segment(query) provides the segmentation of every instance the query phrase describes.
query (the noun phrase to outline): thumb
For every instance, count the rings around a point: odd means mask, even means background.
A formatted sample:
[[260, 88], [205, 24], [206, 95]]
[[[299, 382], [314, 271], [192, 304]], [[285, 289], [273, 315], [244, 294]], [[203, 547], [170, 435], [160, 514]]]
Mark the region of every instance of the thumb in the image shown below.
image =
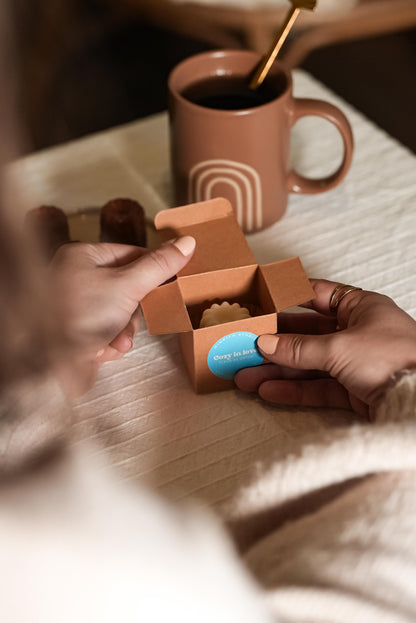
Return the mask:
[[308, 370], [316, 370], [329, 371], [329, 335], [279, 334], [281, 335], [261, 335], [257, 340], [257, 346], [259, 351], [269, 360], [275, 363], [295, 369]]
[[184, 236], [166, 243], [157, 249], [145, 254], [129, 264], [124, 266], [121, 270], [124, 276], [125, 284], [129, 289], [130, 296], [140, 301], [152, 290], [174, 276], [185, 266], [192, 256], [195, 249], [196, 242], [194, 238], [190, 236]]

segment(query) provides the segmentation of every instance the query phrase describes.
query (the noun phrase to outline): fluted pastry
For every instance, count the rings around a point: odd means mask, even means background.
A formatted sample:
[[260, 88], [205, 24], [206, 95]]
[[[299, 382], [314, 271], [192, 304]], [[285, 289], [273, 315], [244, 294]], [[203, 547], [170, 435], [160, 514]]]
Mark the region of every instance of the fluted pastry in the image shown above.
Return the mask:
[[250, 318], [251, 314], [246, 307], [242, 307], [237, 303], [230, 304], [226, 300], [220, 304], [215, 303], [209, 308], [204, 310], [200, 323], [200, 328], [204, 328], [233, 321]]

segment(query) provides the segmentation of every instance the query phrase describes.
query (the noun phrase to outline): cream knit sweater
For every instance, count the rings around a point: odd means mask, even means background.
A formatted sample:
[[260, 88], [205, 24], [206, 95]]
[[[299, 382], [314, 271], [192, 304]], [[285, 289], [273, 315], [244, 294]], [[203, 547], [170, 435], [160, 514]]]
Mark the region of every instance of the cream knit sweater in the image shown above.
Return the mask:
[[[377, 413], [376, 422], [331, 430], [317, 438], [303, 439], [285, 455], [277, 456], [264, 465], [227, 508], [230, 531], [241, 552], [238, 556], [216, 520], [194, 509], [174, 509], [145, 489], [131, 489], [93, 459], [84, 448], [60, 445], [60, 452], [34, 467], [33, 459], [63, 440], [68, 414], [45, 420], [44, 399], [55, 409], [60, 390], [36, 383], [37, 402], [29, 399], [34, 385], [19, 393], [20, 405], [5, 396], [0, 424], [2, 486], [0, 490], [0, 558], [4, 572], [0, 586], [2, 620], [9, 622], [125, 621], [254, 622], [405, 622], [416, 621], [416, 370], [403, 373], [388, 391]], [[31, 417], [16, 417], [30, 405]], [[32, 469], [23, 471], [28, 458]]]
[[277, 621], [316, 622], [380, 622], [416, 621], [416, 371], [403, 373], [387, 393], [384, 402], [379, 406], [375, 424], [356, 425], [328, 433], [317, 439], [304, 439], [284, 457], [277, 457], [270, 465], [264, 465], [253, 482], [241, 492], [230, 510], [234, 518], [232, 526], [248, 567], [264, 588], [267, 602], [275, 615]]

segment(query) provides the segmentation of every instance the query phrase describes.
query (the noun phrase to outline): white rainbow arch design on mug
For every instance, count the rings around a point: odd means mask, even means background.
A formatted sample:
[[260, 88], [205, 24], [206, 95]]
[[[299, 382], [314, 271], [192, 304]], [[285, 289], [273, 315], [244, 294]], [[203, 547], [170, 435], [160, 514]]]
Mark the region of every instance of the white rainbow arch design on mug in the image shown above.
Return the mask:
[[227, 184], [231, 190], [229, 196], [235, 197], [231, 202], [235, 211], [240, 226], [245, 226], [246, 232], [262, 228], [262, 202], [261, 183], [259, 175], [255, 169], [248, 165], [225, 159], [211, 159], [197, 164], [191, 169], [188, 180], [188, 199], [189, 203], [207, 200], [218, 196], [215, 191], [217, 184]]

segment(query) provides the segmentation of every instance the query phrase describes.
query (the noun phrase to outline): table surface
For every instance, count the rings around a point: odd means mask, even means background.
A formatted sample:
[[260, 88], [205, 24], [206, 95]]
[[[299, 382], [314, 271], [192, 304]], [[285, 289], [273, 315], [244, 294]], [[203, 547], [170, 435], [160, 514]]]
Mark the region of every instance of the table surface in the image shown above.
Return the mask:
[[[75, 435], [77, 440], [94, 442], [97, 454], [106, 454], [125, 478], [135, 481], [140, 478], [176, 500], [195, 496], [203, 503], [219, 509], [256, 467], [257, 462], [286, 449], [299, 435], [320, 433], [350, 423], [352, 415], [348, 411], [287, 408], [271, 406], [235, 390], [199, 396], [190, 387], [179, 351], [176, 336], [150, 337], [144, 326], [135, 339], [134, 349], [120, 361], [104, 365], [94, 388], [75, 405]], [[407, 311], [416, 318], [415, 272], [416, 192], [416, 157], [302, 70], [294, 73], [295, 95], [324, 99], [340, 107], [351, 121], [355, 139], [355, 152], [351, 170], [339, 187], [324, 194], [309, 196], [291, 195], [285, 218], [267, 230], [247, 237], [259, 264], [299, 255], [309, 276], [323, 277], [380, 291], [392, 297]], [[122, 196], [138, 199], [150, 217], [160, 210], [173, 205], [169, 160], [167, 115], [163, 113], [25, 157], [10, 166], [10, 175], [16, 178], [29, 208], [44, 203], [60, 206], [69, 213], [104, 204], [110, 198]], [[336, 131], [325, 121], [312, 117], [299, 121], [292, 133], [291, 160], [301, 172], [316, 176], [331, 172], [341, 158], [341, 141]]]

